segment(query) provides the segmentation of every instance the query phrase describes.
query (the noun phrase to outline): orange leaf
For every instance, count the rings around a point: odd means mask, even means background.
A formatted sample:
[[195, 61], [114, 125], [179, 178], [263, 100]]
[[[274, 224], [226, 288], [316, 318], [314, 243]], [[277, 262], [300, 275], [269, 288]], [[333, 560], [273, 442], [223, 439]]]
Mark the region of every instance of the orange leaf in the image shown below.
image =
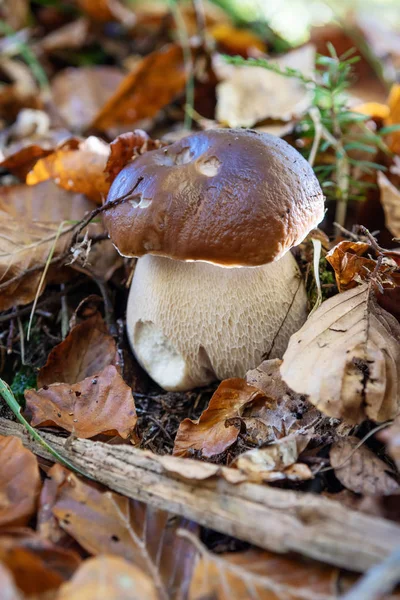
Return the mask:
[[374, 269], [376, 265], [376, 261], [361, 256], [370, 249], [370, 244], [362, 242], [342, 241], [337, 244], [326, 256], [326, 260], [330, 263], [334, 270], [339, 291], [345, 291], [353, 288], [357, 286], [359, 282], [356, 278], [364, 280]]
[[197, 420], [184, 419], [180, 425], [175, 439], [174, 452], [175, 456], [187, 456], [197, 450], [201, 452], [203, 456], [210, 457], [222, 453], [237, 440], [240, 430], [233, 425], [226, 427], [226, 420], [241, 415], [245, 406], [256, 400], [268, 399], [261, 390], [246, 383], [245, 379], [233, 378], [222, 382], [212, 397], [208, 407]]
[[169, 513], [159, 510], [109, 491], [103, 493], [80, 480], [70, 472], [59, 490], [58, 498], [52, 511], [61, 525], [89, 554], [111, 554], [125, 558], [152, 578], [162, 598], [174, 598], [176, 592], [185, 588], [184, 584], [191, 571], [195, 552], [195, 547], [185, 539], [177, 535], [178, 529], [197, 530], [196, 526], [182, 519], [175, 519], [171, 522]]
[[118, 365], [118, 354], [115, 341], [109, 332], [99, 312], [73, 328], [63, 342], [54, 347], [50, 353], [46, 363], [40, 370], [38, 376], [38, 387], [48, 386], [55, 383], [62, 383], [75, 384], [99, 372], [108, 365]]
[[78, 6], [86, 15], [95, 21], [106, 23], [110, 21], [120, 21], [127, 28], [132, 27], [136, 21], [134, 13], [127, 8], [118, 0], [78, 0]]
[[149, 576], [140, 569], [123, 558], [112, 556], [102, 555], [97, 557], [86, 560], [71, 579], [61, 587], [57, 596], [57, 600], [96, 600], [103, 599], [134, 600], [158, 600], [160, 597], [157, 592], [156, 586]]
[[181, 47], [175, 44], [170, 44], [144, 57], [133, 71], [122, 82], [111, 99], [104, 105], [93, 121], [92, 127], [102, 130], [121, 125], [132, 124], [142, 119], [154, 117], [160, 109], [169, 104], [179, 94], [185, 89], [186, 75], [183, 56]]
[[[76, 553], [69, 550], [64, 550], [42, 539], [29, 529], [19, 528], [4, 531], [0, 537], [0, 560], [11, 572], [19, 589], [28, 595], [39, 594], [58, 588], [63, 582], [69, 579], [80, 564], [80, 558]], [[0, 597], [4, 598], [2, 588]]]
[[36, 458], [31, 451], [25, 448], [20, 440], [13, 436], [0, 436], [0, 488], [1, 492], [0, 513], [0, 527], [20, 525], [26, 525], [35, 513], [41, 485], [39, 470]]
[[[388, 126], [393, 125], [400, 125], [400, 84], [394, 84], [391, 89], [388, 99], [388, 103], [390, 112], [389, 116], [384, 123]], [[392, 151], [397, 154], [400, 154], [400, 130], [392, 133], [388, 136], [388, 144]]]
[[227, 23], [221, 23], [211, 28], [210, 32], [212, 36], [224, 49], [226, 51], [232, 54], [238, 54], [244, 56], [248, 56], [249, 50], [256, 49], [265, 53], [267, 50], [265, 43], [249, 29], [240, 28], [236, 28]]
[[106, 366], [98, 375], [91, 376], [76, 384], [56, 383], [38, 390], [26, 390], [25, 395], [27, 407], [32, 413], [32, 426], [58, 426], [83, 438], [90, 438], [100, 434], [113, 435], [119, 434], [122, 438], [127, 438], [132, 435], [137, 421], [136, 411], [131, 389], [126, 384], [114, 366]]
[[92, 136], [77, 146], [71, 147], [65, 144], [51, 154], [39, 160], [28, 174], [26, 179], [27, 185], [33, 185], [52, 178], [58, 186], [68, 190], [84, 194], [94, 201], [100, 203], [107, 194], [109, 188], [104, 171], [109, 153], [109, 146], [98, 138]]

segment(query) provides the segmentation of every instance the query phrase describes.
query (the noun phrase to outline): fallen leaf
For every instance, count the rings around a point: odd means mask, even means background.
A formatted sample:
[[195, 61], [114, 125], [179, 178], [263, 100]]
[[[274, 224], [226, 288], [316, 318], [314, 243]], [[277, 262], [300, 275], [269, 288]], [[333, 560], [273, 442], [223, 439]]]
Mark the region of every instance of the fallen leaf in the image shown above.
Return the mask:
[[38, 376], [38, 387], [48, 386], [55, 383], [62, 383], [75, 384], [88, 377], [93, 376], [109, 365], [118, 366], [118, 352], [114, 338], [108, 333], [108, 329], [99, 312], [74, 327], [63, 341], [52, 349], [45, 364], [40, 370]]
[[270, 445], [265, 447], [247, 451], [239, 455], [232, 464], [251, 481], [258, 483], [287, 479], [296, 481], [310, 479], [314, 476], [307, 465], [301, 463], [297, 463], [298, 456], [306, 447], [310, 439], [309, 436], [293, 434], [285, 437]]
[[143, 58], [137, 66], [122, 82], [110, 100], [106, 103], [93, 120], [92, 127], [102, 130], [121, 125], [133, 124], [142, 119], [154, 117], [160, 109], [169, 104], [184, 90], [186, 79], [186, 73], [181, 46], [174, 44], [170, 44], [155, 51]]
[[196, 530], [196, 526], [178, 518], [171, 519], [168, 513], [108, 491], [103, 493], [83, 482], [70, 473], [61, 487], [53, 511], [61, 526], [90, 554], [111, 554], [122, 557], [131, 562], [151, 578], [162, 598], [174, 597], [175, 593], [186, 589], [193, 563], [195, 550], [187, 540], [177, 535], [177, 530], [181, 528], [191, 531]]
[[29, 529], [19, 528], [3, 531], [0, 537], [0, 561], [13, 574], [16, 584], [21, 591], [28, 595], [38, 594], [57, 589], [62, 583], [70, 578], [81, 562], [80, 557], [74, 552], [62, 549], [41, 538]]
[[91, 136], [82, 142], [67, 142], [57, 149], [51, 154], [38, 160], [27, 176], [26, 183], [31, 186], [51, 178], [59, 186], [70, 191], [82, 193], [95, 202], [100, 203], [107, 194], [109, 188], [104, 171], [109, 154], [109, 145], [98, 138]]
[[0, 56], [0, 71], [11, 83], [1, 86], [0, 93], [0, 117], [10, 121], [14, 120], [17, 116], [20, 110], [24, 108], [42, 108], [42, 101], [35, 79], [29, 66], [21, 61], [9, 58], [4, 55]]
[[43, 270], [52, 252], [53, 258], [64, 255], [68, 249], [72, 234], [69, 230], [70, 226], [64, 222], [59, 224], [35, 222], [20, 218], [16, 219], [0, 209], [0, 225], [1, 229], [0, 244], [0, 311], [6, 310], [15, 306], [28, 303], [44, 291], [44, 284], [39, 290], [39, 285]]
[[135, 157], [145, 153], [146, 151], [160, 148], [164, 144], [158, 140], [152, 140], [147, 133], [139, 129], [137, 129], [132, 132], [123, 133], [116, 138], [110, 145], [110, 153], [105, 170], [107, 177], [107, 181], [111, 184], [117, 175], [130, 160]]
[[60, 189], [53, 181], [49, 180], [33, 186], [22, 184], [0, 187], [0, 210], [5, 212], [16, 219], [24, 218], [30, 221], [36, 221], [53, 223], [59, 223], [65, 220], [74, 221], [79, 221], [87, 213], [96, 208], [96, 205], [86, 198], [84, 195], [65, 191]]
[[385, 215], [385, 224], [387, 228], [396, 238], [400, 238], [400, 192], [389, 180], [382, 172], [378, 172], [378, 183], [380, 191], [380, 199]]
[[174, 450], [174, 456], [186, 456], [196, 451], [200, 451], [203, 457], [210, 457], [222, 453], [237, 440], [240, 431], [233, 425], [226, 427], [226, 420], [241, 415], [245, 406], [254, 401], [267, 399], [261, 390], [247, 384], [244, 379], [234, 378], [222, 382], [212, 397], [208, 407], [197, 420], [185, 419], [181, 422], [175, 439]]
[[29, 25], [29, 19], [30, 15], [29, 4], [28, 0], [13, 0], [12, 3], [5, 2], [1, 4], [0, 9], [0, 18], [14, 30], [17, 31], [22, 28]]
[[16, 585], [13, 577], [10, 571], [4, 565], [0, 564], [0, 587], [3, 599], [4, 600], [23, 600], [22, 595], [18, 589]]
[[[285, 77], [261, 67], [227, 65], [219, 59], [214, 62], [217, 75], [223, 81], [217, 85], [217, 95], [216, 120], [231, 127], [251, 127], [257, 123], [266, 119], [274, 119], [288, 121], [295, 117], [301, 116], [309, 107], [311, 103], [312, 95], [305, 85], [294, 78]], [[277, 59], [271, 59], [271, 63], [275, 64], [284, 69], [288, 67], [298, 69], [306, 76], [312, 77], [315, 64], [315, 48], [311, 45], [307, 45], [288, 53]]]
[[347, 437], [339, 440], [332, 445], [330, 452], [330, 460], [336, 476], [343, 486], [352, 491], [358, 494], [367, 495], [389, 495], [398, 492], [400, 487], [393, 477], [394, 473], [392, 469], [383, 461], [376, 456], [365, 444], [360, 445], [360, 440], [355, 437]]
[[317, 419], [320, 415], [312, 405], [306, 400], [304, 395], [295, 393], [283, 380], [280, 371], [282, 360], [278, 359], [265, 360], [256, 368], [247, 372], [246, 379], [249, 384], [261, 389], [270, 401], [255, 402], [243, 413], [249, 417], [253, 416], [262, 421], [269, 429], [269, 438], [265, 442], [272, 442], [285, 436], [294, 431], [310, 425], [313, 420]]
[[326, 254], [326, 259], [335, 271], [336, 282], [340, 292], [356, 287], [360, 282], [372, 274], [376, 266], [376, 261], [363, 256], [371, 248], [369, 243], [353, 241], [341, 241]]
[[38, 463], [32, 452], [24, 447], [19, 439], [13, 436], [0, 436], [0, 527], [7, 527], [19, 525], [26, 525], [35, 513], [41, 485]]
[[[396, 125], [400, 125], [400, 84], [396, 83], [392, 85], [387, 102], [389, 107], [389, 115], [385, 121], [385, 125], [389, 126]], [[400, 131], [395, 131], [390, 133], [388, 137], [388, 144], [391, 150], [396, 154], [400, 154]]]
[[67, 547], [67, 544], [74, 543], [72, 539], [59, 525], [57, 520], [53, 514], [53, 507], [57, 499], [58, 491], [61, 486], [67, 479], [69, 472], [59, 464], [55, 463], [49, 470], [43, 484], [40, 496], [37, 514], [37, 525], [36, 530], [41, 537], [55, 544], [59, 547]]
[[26, 176], [38, 160], [51, 154], [58, 148], [66, 146], [73, 146], [79, 144], [79, 139], [71, 137], [70, 133], [63, 129], [58, 130], [51, 130], [45, 134], [36, 135], [25, 137], [10, 144], [0, 152], [0, 167], [8, 170], [21, 179], [25, 180]]
[[252, 50], [256, 49], [260, 52], [266, 52], [267, 49], [265, 44], [251, 29], [234, 27], [228, 23], [219, 23], [210, 29], [209, 32], [218, 44], [219, 49], [223, 48], [224, 51], [234, 55], [240, 55], [246, 57], [250, 55]]
[[85, 17], [81, 17], [65, 24], [58, 28], [50, 32], [38, 41], [37, 46], [42, 52], [51, 53], [59, 50], [68, 49], [80, 49], [87, 42], [89, 34], [89, 21]]
[[111, 97], [124, 78], [124, 74], [119, 68], [110, 66], [90, 66], [77, 68], [70, 67], [59, 72], [52, 80], [51, 87], [53, 101], [65, 122], [71, 130], [79, 132], [86, 129], [100, 109]]
[[362, 284], [356, 288], [335, 296], [325, 301], [298, 332], [291, 337], [281, 368], [282, 377], [290, 387], [300, 393], [307, 394], [309, 401], [329, 416], [344, 419], [351, 423], [358, 423], [368, 418], [380, 422], [394, 417], [399, 412], [400, 384], [400, 325], [394, 317], [378, 306], [370, 284]]
[[81, 438], [89, 438], [102, 434], [113, 436], [119, 434], [123, 439], [132, 436], [137, 420], [136, 411], [131, 389], [127, 386], [115, 367], [111, 365], [106, 367], [96, 375], [89, 377], [76, 384], [56, 383], [37, 390], [25, 390], [26, 408], [32, 412], [32, 427], [49, 426], [58, 426], [72, 433]]
[[134, 13], [126, 7], [123, 3], [118, 0], [77, 0], [79, 8], [89, 17], [95, 21], [103, 22], [106, 23], [110, 21], [120, 21], [126, 28], [130, 28], [134, 26], [136, 22], [136, 19]]
[[400, 416], [397, 416], [392, 425], [384, 430], [378, 434], [379, 439], [381, 439], [386, 445], [388, 453], [394, 461], [399, 471], [400, 471]]
[[62, 585], [57, 595], [57, 600], [97, 600], [101, 599], [130, 600], [159, 600], [157, 589], [150, 576], [145, 573], [140, 569], [123, 558], [114, 556], [102, 555], [84, 561], [70, 581]]
[[197, 543], [200, 553], [191, 582], [189, 594], [189, 600], [202, 600], [206, 598], [211, 598], [221, 600], [242, 600], [249, 598], [257, 598], [257, 600], [334, 600], [337, 596], [338, 589], [346, 590], [353, 581], [352, 577], [342, 574], [339, 569], [322, 564], [315, 561], [289, 558], [256, 549], [243, 552], [216, 554], [210, 552], [204, 546]]

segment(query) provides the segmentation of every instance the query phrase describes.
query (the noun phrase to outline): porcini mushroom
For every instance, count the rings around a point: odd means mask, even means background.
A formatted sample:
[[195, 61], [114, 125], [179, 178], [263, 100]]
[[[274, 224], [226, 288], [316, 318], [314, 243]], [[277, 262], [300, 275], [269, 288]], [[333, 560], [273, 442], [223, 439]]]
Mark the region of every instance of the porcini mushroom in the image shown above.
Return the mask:
[[324, 216], [324, 197], [311, 167], [296, 150], [280, 138], [250, 130], [221, 129], [195, 133], [167, 147], [145, 153], [123, 168], [111, 186], [107, 202], [125, 197], [124, 201], [103, 214], [110, 237], [122, 256], [139, 256], [131, 287], [127, 310], [127, 330], [131, 346], [139, 362], [160, 386], [168, 390], [186, 390], [215, 380], [244, 375], [248, 369], [256, 367], [264, 357], [281, 357], [291, 334], [300, 328], [306, 317], [306, 292], [295, 260], [289, 249], [301, 242]]

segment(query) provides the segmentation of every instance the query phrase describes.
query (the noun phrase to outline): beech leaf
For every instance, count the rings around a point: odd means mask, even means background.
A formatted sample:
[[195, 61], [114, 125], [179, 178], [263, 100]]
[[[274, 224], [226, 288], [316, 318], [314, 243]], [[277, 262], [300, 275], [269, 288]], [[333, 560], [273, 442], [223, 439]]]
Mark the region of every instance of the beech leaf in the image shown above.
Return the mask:
[[48, 386], [55, 383], [64, 383], [75, 384], [86, 378], [94, 375], [109, 365], [119, 366], [118, 352], [114, 338], [108, 332], [107, 327], [99, 312], [95, 314], [73, 328], [68, 335], [61, 343], [54, 347], [48, 356], [47, 362], [40, 370], [38, 376], [38, 387]]
[[26, 525], [35, 513], [40, 491], [41, 485], [38, 463], [32, 452], [24, 447], [19, 439], [13, 436], [0, 436], [0, 488], [1, 492], [0, 513], [0, 527]]
[[314, 561], [296, 560], [256, 549], [252, 549], [245, 552], [236, 553], [214, 554], [207, 550], [204, 546], [196, 543], [200, 550], [200, 556], [196, 565], [192, 579], [189, 594], [189, 600], [201, 600], [205, 598], [218, 598], [218, 600], [242, 600], [246, 598], [255, 598], [263, 600], [333, 600], [338, 597], [337, 592], [340, 579], [340, 588], [345, 589], [353, 582], [353, 578], [347, 575], [341, 574], [340, 570]]
[[62, 585], [57, 595], [57, 600], [97, 600], [101, 599], [130, 600], [159, 600], [160, 597], [154, 584], [150, 577], [136, 566], [121, 557], [102, 555], [86, 560], [79, 568], [70, 581]]
[[366, 419], [381, 421], [394, 418], [399, 410], [400, 388], [400, 326], [397, 320], [377, 304], [371, 285], [364, 283], [356, 288], [337, 295], [325, 301], [297, 333], [292, 336], [281, 367], [282, 378], [293, 390], [307, 395], [310, 402], [329, 416], [344, 419], [352, 423], [358, 423]]
[[193, 564], [195, 549], [183, 538], [177, 535], [177, 529], [197, 530], [195, 526], [182, 519], [169, 520], [169, 513], [152, 508], [140, 502], [131, 500], [110, 491], [102, 492], [78, 479], [75, 475], [69, 474], [60, 487], [57, 500], [53, 508], [53, 512], [62, 527], [88, 552], [93, 555], [104, 554], [111, 554], [125, 558], [151, 578], [162, 599], [174, 598], [174, 594], [186, 588]]
[[82, 438], [90, 438], [100, 434], [113, 436], [119, 434], [123, 439], [132, 436], [137, 420], [136, 411], [131, 389], [124, 381], [115, 366], [111, 365], [106, 367], [96, 375], [91, 376], [76, 384], [56, 383], [37, 390], [25, 390], [26, 407], [32, 412], [32, 419], [31, 423], [33, 427], [48, 426], [58, 426]]
[[222, 382], [212, 397], [208, 407], [197, 420], [185, 419], [180, 424], [175, 440], [174, 455], [179, 456], [186, 456], [198, 450], [206, 457], [217, 455], [223, 452], [236, 441], [239, 434], [239, 429], [233, 425], [226, 426], [226, 420], [241, 415], [245, 406], [256, 400], [267, 400], [265, 394], [259, 389], [246, 383], [245, 379], [233, 378]]
[[143, 58], [134, 69], [122, 82], [112, 97], [105, 104], [93, 120], [92, 127], [102, 130], [112, 127], [129, 124], [133, 124], [142, 119], [154, 117], [160, 109], [169, 104], [179, 94], [185, 89], [186, 76], [182, 48], [176, 44], [169, 44], [160, 49], [153, 52]]
[[397, 416], [391, 426], [385, 429], [379, 433], [379, 437], [386, 445], [387, 451], [396, 464], [398, 470], [400, 471], [400, 416]]
[[355, 437], [346, 437], [335, 442], [332, 446], [330, 452], [330, 456], [331, 464], [335, 471], [335, 474], [344, 487], [358, 494], [367, 495], [389, 495], [399, 491], [399, 485], [391, 475], [395, 475], [392, 469], [385, 462], [380, 459], [365, 445], [360, 445], [360, 440]]

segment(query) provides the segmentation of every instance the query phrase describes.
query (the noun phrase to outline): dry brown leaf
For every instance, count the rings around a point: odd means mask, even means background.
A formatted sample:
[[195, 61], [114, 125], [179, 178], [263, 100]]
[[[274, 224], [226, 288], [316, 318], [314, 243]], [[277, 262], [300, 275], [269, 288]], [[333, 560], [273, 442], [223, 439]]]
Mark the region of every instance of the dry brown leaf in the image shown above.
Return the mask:
[[106, 367], [96, 375], [91, 376], [76, 384], [56, 383], [37, 390], [26, 390], [25, 395], [27, 409], [32, 412], [32, 426], [58, 426], [72, 433], [81, 438], [90, 438], [100, 434], [111, 435], [120, 435], [123, 439], [132, 436], [137, 420], [136, 411], [131, 389], [127, 386], [115, 367], [111, 365]]
[[41, 485], [38, 463], [32, 452], [24, 447], [19, 439], [13, 436], [0, 436], [0, 519], [0, 527], [7, 527], [19, 525], [26, 525], [35, 513]]
[[28, 0], [15, 0], [12, 2], [2, 2], [0, 5], [0, 18], [8, 24], [12, 29], [16, 31], [26, 26], [28, 26], [30, 13]]
[[177, 535], [177, 530], [181, 528], [196, 530], [195, 526], [181, 519], [171, 519], [169, 514], [138, 502], [108, 491], [103, 493], [81, 481], [70, 473], [61, 487], [53, 511], [61, 526], [90, 554], [111, 554], [125, 558], [152, 578], [161, 598], [173, 598], [175, 593], [186, 589], [193, 563], [195, 549], [184, 539]]
[[136, 20], [134, 13], [126, 7], [123, 3], [118, 0], [77, 0], [79, 8], [89, 17], [95, 21], [103, 22], [106, 23], [110, 21], [120, 21], [126, 28], [134, 27]]
[[233, 27], [230, 23], [224, 22], [225, 23], [220, 23], [211, 28], [209, 32], [218, 44], [218, 49], [223, 51], [232, 55], [240, 55], [245, 57], [249, 56], [254, 49], [265, 53], [267, 49], [265, 43], [250, 29]]
[[57, 595], [57, 600], [97, 600], [101, 599], [108, 600], [160, 600], [157, 590], [150, 576], [123, 558], [109, 555], [101, 555], [85, 561], [80, 567], [69, 582], [62, 585]]
[[85, 130], [102, 107], [112, 96], [124, 78], [124, 74], [119, 68], [111, 66], [90, 66], [77, 68], [70, 67], [58, 73], [52, 80], [51, 89], [54, 103], [65, 122], [71, 130], [79, 132]]
[[81, 17], [65, 24], [44, 36], [38, 41], [37, 46], [40, 50], [45, 52], [50, 53], [63, 49], [79, 49], [87, 43], [89, 32], [89, 21], [85, 17]]
[[311, 437], [298, 434], [294, 434], [285, 437], [272, 444], [261, 449], [256, 449], [247, 451], [239, 455], [231, 465], [235, 467], [251, 481], [259, 483], [288, 479], [294, 481], [311, 479], [313, 476], [311, 471], [307, 465], [301, 463], [297, 463], [298, 456], [306, 447]]
[[56, 501], [59, 489], [68, 476], [69, 472], [59, 464], [55, 463], [49, 470], [43, 484], [40, 496], [37, 514], [37, 523], [36, 530], [41, 537], [55, 544], [59, 547], [66, 547], [73, 540], [59, 525], [52, 511], [54, 504]]
[[41, 108], [42, 102], [40, 94], [35, 79], [29, 66], [21, 61], [9, 58], [3, 54], [0, 58], [0, 72], [4, 75], [6, 80], [10, 80], [11, 83], [1, 86], [0, 93], [0, 117], [10, 121], [14, 120], [22, 108]]
[[[304, 84], [293, 78], [284, 77], [261, 67], [239, 66], [228, 65], [218, 59], [215, 64], [216, 73], [223, 82], [217, 85], [217, 95], [216, 118], [219, 122], [234, 127], [251, 127], [257, 123], [268, 118], [287, 121], [304, 113], [310, 107], [312, 95]], [[315, 48], [311, 44], [292, 51], [277, 59], [270, 60], [282, 68], [290, 67], [300, 70], [305, 76], [312, 77], [315, 63]]]
[[0, 588], [2, 595], [3, 600], [23, 600], [22, 595], [18, 589], [16, 585], [13, 577], [10, 571], [4, 565], [0, 564]]
[[92, 136], [81, 142], [62, 145], [51, 154], [38, 160], [27, 176], [26, 181], [29, 186], [51, 179], [58, 185], [67, 190], [82, 193], [95, 202], [100, 203], [107, 194], [109, 188], [104, 171], [109, 155], [109, 145], [98, 138]]
[[332, 445], [330, 452], [330, 460], [336, 476], [343, 486], [352, 491], [358, 494], [367, 495], [389, 495], [398, 492], [400, 486], [392, 476], [394, 473], [390, 467], [383, 461], [376, 456], [365, 444], [361, 445], [359, 439], [351, 436], [339, 440]]
[[387, 228], [396, 238], [400, 238], [400, 192], [380, 170], [378, 173], [378, 183], [380, 191], [380, 199], [385, 215], [385, 224]]
[[378, 422], [393, 418], [399, 412], [400, 386], [400, 325], [394, 317], [377, 305], [372, 289], [369, 284], [362, 284], [356, 288], [337, 295], [324, 302], [299, 331], [292, 336], [281, 367], [282, 377], [290, 387], [300, 393], [306, 394], [311, 402], [327, 415], [356, 423], [368, 418]]
[[41, 538], [31, 530], [26, 528], [18, 528], [3, 531], [0, 537], [0, 562], [10, 570], [14, 577], [16, 584], [21, 591], [28, 595], [41, 594], [51, 590], [56, 590], [62, 583], [70, 578], [81, 562], [80, 557], [74, 552], [62, 549]]
[[244, 379], [232, 378], [222, 382], [212, 397], [208, 407], [197, 420], [185, 419], [181, 422], [175, 439], [174, 450], [174, 456], [186, 456], [198, 450], [203, 456], [208, 457], [220, 454], [235, 442], [239, 434], [239, 430], [233, 425], [226, 427], [226, 420], [241, 415], [245, 406], [254, 401], [258, 400], [262, 401], [267, 399], [264, 393], [259, 389], [247, 384]]
[[167, 105], [184, 90], [186, 79], [186, 74], [181, 46], [170, 44], [144, 57], [133, 71], [127, 75], [111, 99], [106, 103], [93, 120], [92, 127], [102, 130], [121, 125], [133, 124], [142, 119], [154, 117], [161, 109]]
[[134, 157], [143, 154], [147, 151], [157, 149], [164, 144], [158, 140], [152, 140], [147, 133], [139, 129], [137, 129], [132, 132], [123, 133], [116, 138], [110, 145], [110, 153], [105, 170], [108, 182], [111, 184], [115, 178], [125, 165]]
[[[72, 234], [67, 232], [70, 227], [65, 222], [61, 224], [34, 222], [20, 218], [16, 219], [0, 209], [0, 311], [6, 310], [15, 306], [31, 302], [38, 294], [43, 292], [44, 286], [39, 290], [39, 285], [43, 269], [47, 262], [51, 252], [53, 252], [53, 258], [63, 255], [68, 249]], [[29, 269], [36, 269], [31, 273], [25, 274]]]
[[400, 416], [397, 416], [392, 425], [379, 433], [379, 437], [386, 445], [388, 453], [394, 461], [396, 465], [398, 470], [400, 471]]
[[52, 349], [45, 364], [40, 370], [38, 376], [38, 387], [48, 386], [54, 383], [65, 383], [74, 384], [98, 373], [108, 365], [118, 366], [118, 352], [114, 338], [108, 332], [107, 327], [99, 312], [74, 327], [63, 341]]
[[243, 413], [249, 418], [254, 417], [266, 425], [269, 431], [269, 436], [264, 442], [272, 442], [285, 436], [290, 432], [300, 429], [305, 426], [309, 426], [316, 420], [320, 418], [320, 413], [306, 400], [304, 396], [293, 391], [282, 379], [280, 371], [282, 360], [278, 359], [264, 360], [257, 368], [247, 372], [246, 379], [249, 384], [261, 389], [269, 399], [269, 402], [254, 403]]
[[363, 256], [370, 248], [370, 244], [364, 242], [350, 241], [341, 241], [326, 254], [326, 259], [333, 268], [335, 272], [337, 285], [340, 292], [356, 287], [361, 281], [366, 279], [374, 270], [376, 266], [376, 261]]
[[22, 136], [18, 134], [18, 138], [10, 143], [0, 151], [0, 167], [8, 170], [21, 179], [25, 179], [27, 174], [39, 159], [49, 155], [58, 148], [65, 147], [73, 147], [79, 145], [79, 139], [71, 137], [69, 131], [62, 129], [55, 129], [39, 134], [34, 131], [32, 135], [27, 135], [24, 131]]
[[338, 599], [339, 580], [341, 591], [345, 590], [352, 582], [353, 578], [342, 575], [338, 569], [310, 560], [292, 559], [256, 549], [240, 553], [213, 554], [203, 546], [197, 543], [201, 553], [192, 578], [189, 595], [189, 600], [201, 600], [210, 598], [217, 600], [241, 600], [255, 598], [262, 600], [332, 600]]
[[81, 194], [68, 192], [59, 188], [53, 181], [50, 180], [33, 186], [22, 184], [0, 187], [0, 210], [6, 212], [16, 219], [24, 218], [30, 221], [37, 221], [53, 223], [59, 223], [65, 220], [74, 221], [78, 221], [88, 212], [89, 212], [97, 206]]

